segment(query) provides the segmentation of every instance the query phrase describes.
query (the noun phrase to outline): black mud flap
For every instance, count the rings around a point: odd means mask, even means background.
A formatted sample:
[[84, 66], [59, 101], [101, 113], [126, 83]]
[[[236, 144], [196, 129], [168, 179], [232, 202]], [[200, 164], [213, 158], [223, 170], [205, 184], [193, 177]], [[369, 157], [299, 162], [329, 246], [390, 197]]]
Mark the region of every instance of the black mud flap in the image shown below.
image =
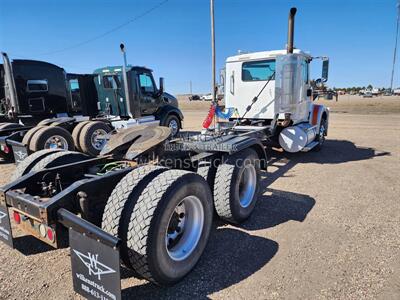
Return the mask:
[[6, 206], [0, 205], [0, 240], [12, 248], [13, 248], [13, 240], [11, 227], [8, 209]]
[[69, 228], [69, 240], [71, 255], [71, 265], [74, 290], [81, 295], [89, 299], [109, 299], [116, 300], [121, 299], [120, 265], [119, 246], [119, 239], [105, 232], [96, 226], [80, 218], [64, 209], [60, 209], [58, 212], [59, 219], [62, 224]]
[[9, 144], [11, 145], [15, 161], [15, 162], [17, 165], [21, 162], [29, 155], [27, 147], [23, 144], [19, 142], [9, 140], [8, 143]]

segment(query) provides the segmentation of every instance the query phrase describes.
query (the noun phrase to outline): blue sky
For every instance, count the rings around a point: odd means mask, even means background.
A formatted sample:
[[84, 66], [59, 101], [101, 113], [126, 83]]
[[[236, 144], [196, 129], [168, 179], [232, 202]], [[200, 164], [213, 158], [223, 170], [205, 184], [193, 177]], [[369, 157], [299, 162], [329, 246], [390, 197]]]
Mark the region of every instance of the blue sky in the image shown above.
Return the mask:
[[[86, 44], [63, 51], [59, 51], [99, 35], [143, 13], [161, 0], [20, 0], [0, 0], [0, 50], [8, 52], [11, 58], [21, 57], [48, 61], [64, 67], [68, 72], [90, 73], [98, 67], [121, 64], [122, 58], [119, 49], [120, 42], [124, 42], [127, 49], [128, 63], [135, 65], [144, 65], [153, 69], [156, 77], [165, 76], [167, 90], [173, 93], [188, 93], [190, 80], [195, 93], [210, 91], [211, 66], [209, 0], [170, 0], [144, 17], [110, 34]], [[396, 0], [314, 0], [291, 1], [253, 0], [215, 0], [216, 27], [217, 68], [222, 68], [226, 57], [236, 54], [238, 50], [255, 51], [283, 49], [286, 43], [288, 10], [294, 5], [298, 8], [295, 33], [295, 46], [314, 55], [326, 55], [330, 57], [330, 77], [328, 82], [330, 86], [364, 86], [371, 84], [378, 87], [389, 87], [395, 37], [396, 13]], [[395, 86], [400, 86], [400, 61], [398, 53]], [[312, 73], [314, 78], [321, 73], [317, 64]]]

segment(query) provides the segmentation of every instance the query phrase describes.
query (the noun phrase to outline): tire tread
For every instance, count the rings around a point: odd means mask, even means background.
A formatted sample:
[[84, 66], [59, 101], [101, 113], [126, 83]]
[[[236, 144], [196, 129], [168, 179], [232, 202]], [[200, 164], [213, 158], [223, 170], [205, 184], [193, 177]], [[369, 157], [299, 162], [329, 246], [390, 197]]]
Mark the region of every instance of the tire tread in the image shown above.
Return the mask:
[[[115, 237], [128, 236], [125, 232], [120, 231], [125, 230], [129, 228], [121, 228], [121, 223], [123, 218], [130, 218], [129, 211], [126, 211], [129, 200], [135, 200], [130, 198], [130, 197], [136, 187], [140, 184], [143, 179], [153, 173], [158, 174], [163, 171], [167, 170], [167, 168], [153, 165], [145, 165], [135, 169], [124, 176], [114, 188], [106, 204], [102, 220], [102, 229]], [[125, 265], [131, 267], [129, 259], [125, 252], [121, 250], [121, 258]]]
[[181, 170], [168, 170], [155, 177], [146, 187], [141, 194], [134, 209], [131, 220], [130, 221], [128, 235], [128, 248], [133, 250], [128, 252], [129, 254], [129, 258], [134, 269], [134, 270], [144, 278], [154, 283], [159, 284], [151, 273], [147, 256], [148, 238], [151, 222], [156, 209], [164, 194], [172, 184], [175, 181], [182, 176], [184, 176], [192, 172]]

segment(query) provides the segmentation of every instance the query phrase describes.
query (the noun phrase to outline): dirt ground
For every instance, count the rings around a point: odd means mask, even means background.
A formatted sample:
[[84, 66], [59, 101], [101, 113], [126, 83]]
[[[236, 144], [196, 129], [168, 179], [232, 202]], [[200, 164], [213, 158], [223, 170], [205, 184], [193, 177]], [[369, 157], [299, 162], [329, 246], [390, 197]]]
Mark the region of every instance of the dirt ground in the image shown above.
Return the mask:
[[[263, 193], [251, 218], [240, 226], [231, 226], [216, 220], [206, 250], [197, 266], [182, 282], [171, 288], [161, 288], [142, 280], [131, 278], [131, 273], [123, 269], [122, 292], [125, 299], [205, 299], [316, 299], [400, 299], [400, 98], [365, 99], [354, 97], [347, 99], [345, 95], [337, 102], [326, 102], [332, 109], [328, 139], [322, 151], [291, 155], [269, 150], [270, 159], [268, 171], [262, 181]], [[73, 299], [80, 297], [73, 292], [68, 249], [54, 250], [28, 236], [23, 236], [20, 231], [15, 230], [17, 250], [12, 250], [0, 243], [0, 299]], [[198, 129], [207, 112], [208, 103], [181, 101], [184, 112], [186, 130]], [[0, 184], [6, 182], [14, 168], [12, 164], [0, 164]]]

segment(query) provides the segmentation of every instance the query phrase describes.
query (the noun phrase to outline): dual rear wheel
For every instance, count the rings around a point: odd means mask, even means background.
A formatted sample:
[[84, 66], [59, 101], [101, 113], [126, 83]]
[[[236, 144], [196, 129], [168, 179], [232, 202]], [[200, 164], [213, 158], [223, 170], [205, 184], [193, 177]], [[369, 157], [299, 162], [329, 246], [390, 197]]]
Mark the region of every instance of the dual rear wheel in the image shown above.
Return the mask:
[[[224, 219], [234, 223], [239, 223], [249, 217], [255, 206], [259, 189], [259, 177], [260, 169], [257, 153], [250, 148], [230, 157], [223, 163], [214, 169], [210, 166], [202, 166], [199, 174], [182, 170], [171, 170], [163, 167], [149, 165], [138, 167], [126, 175], [117, 185], [112, 192], [107, 202], [103, 215], [102, 226], [103, 230], [121, 239], [121, 259], [124, 265], [134, 270], [135, 275], [161, 285], [170, 285], [176, 283], [192, 270], [203, 252], [209, 237], [215, 207], [217, 214]], [[209, 185], [214, 186], [212, 192]]]
[[213, 215], [213, 208], [211, 191], [206, 181], [199, 175], [195, 173], [181, 170], [173, 170], [152, 166], [144, 166], [136, 169], [124, 177], [116, 187], [108, 200], [103, 216], [102, 226], [104, 230], [122, 239], [121, 252], [121, 258], [124, 264], [134, 270], [138, 276], [161, 285], [170, 285], [176, 283], [192, 270], [199, 259], [207, 243], [211, 228]]
[[92, 156], [97, 156], [106, 144], [107, 140], [107, 134], [111, 132], [112, 128], [107, 124], [101, 121], [86, 121], [78, 124], [74, 129], [72, 133], [73, 140], [77, 150], [81, 151]]
[[98, 155], [106, 143], [106, 135], [111, 131], [111, 127], [105, 123], [100, 121], [85, 121], [77, 124], [71, 133], [63, 127], [55, 125], [38, 125], [28, 131], [23, 138], [22, 143], [26, 145], [31, 152], [35, 152], [44, 149], [56, 149], [72, 151], [76, 149], [86, 154], [93, 156]]
[[217, 166], [212, 165], [199, 167], [197, 172], [205, 178], [213, 190], [213, 195], [215, 210], [219, 217], [231, 223], [241, 223], [249, 217], [255, 208], [260, 189], [260, 175], [261, 165], [259, 157], [255, 150], [248, 148], [230, 156]]

